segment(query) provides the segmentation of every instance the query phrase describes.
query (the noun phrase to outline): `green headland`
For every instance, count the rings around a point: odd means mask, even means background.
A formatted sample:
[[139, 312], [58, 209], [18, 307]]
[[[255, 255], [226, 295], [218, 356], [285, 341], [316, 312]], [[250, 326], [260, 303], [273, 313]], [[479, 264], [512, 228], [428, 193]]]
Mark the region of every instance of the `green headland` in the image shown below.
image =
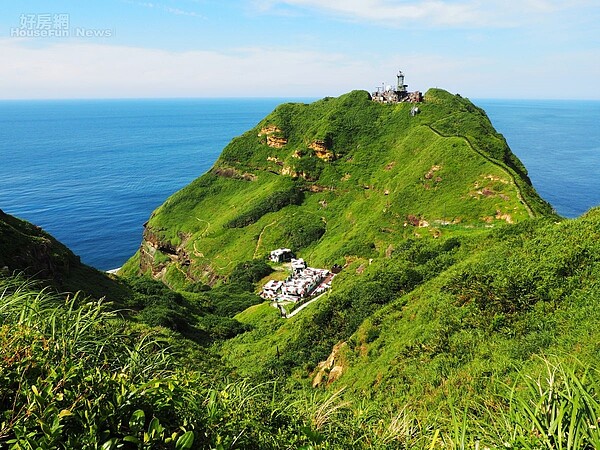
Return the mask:
[[[594, 209], [576, 219], [564, 220], [535, 192], [523, 166], [491, 124], [485, 112], [463, 97], [432, 88], [418, 102], [378, 103], [362, 90], [308, 104], [283, 104], [225, 148], [211, 170], [165, 201], [147, 220], [140, 249], [116, 276], [103, 274], [81, 264], [75, 255], [39, 228], [2, 213], [0, 217], [0, 370], [0, 448], [382, 449], [587, 449], [600, 448], [600, 357], [597, 324], [600, 319], [600, 210]], [[288, 278], [288, 265], [268, 261], [269, 252], [286, 247], [315, 267], [341, 267], [328, 292], [288, 319], [257, 294], [267, 281]]]

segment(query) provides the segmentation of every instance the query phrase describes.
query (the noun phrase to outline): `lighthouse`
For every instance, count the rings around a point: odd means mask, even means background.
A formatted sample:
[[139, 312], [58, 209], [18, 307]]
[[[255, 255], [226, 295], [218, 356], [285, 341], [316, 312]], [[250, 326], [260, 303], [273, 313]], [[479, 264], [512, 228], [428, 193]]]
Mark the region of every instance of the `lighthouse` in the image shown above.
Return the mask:
[[404, 84], [404, 75], [402, 71], [399, 71], [397, 77], [397, 87], [396, 91], [399, 93], [403, 92], [403, 93], [407, 92], [407, 87], [409, 86]]
[[419, 91], [411, 92], [407, 90], [408, 86], [405, 82], [405, 75], [400, 69], [397, 74], [397, 83], [395, 89], [390, 85], [386, 86], [385, 82], [381, 86], [377, 87], [375, 92], [372, 93], [371, 97], [373, 101], [386, 104], [394, 104], [402, 102], [418, 103], [423, 101], [423, 96]]

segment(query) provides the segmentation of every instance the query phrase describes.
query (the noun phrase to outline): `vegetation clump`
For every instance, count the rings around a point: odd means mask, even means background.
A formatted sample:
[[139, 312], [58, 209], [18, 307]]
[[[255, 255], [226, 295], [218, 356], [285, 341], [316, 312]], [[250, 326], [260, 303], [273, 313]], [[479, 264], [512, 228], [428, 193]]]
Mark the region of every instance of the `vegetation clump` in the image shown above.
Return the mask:
[[236, 217], [224, 225], [225, 227], [232, 228], [243, 228], [256, 222], [267, 213], [272, 212], [276, 212], [289, 205], [297, 205], [301, 203], [303, 199], [303, 192], [296, 186], [292, 186], [288, 189], [283, 191], [279, 190], [271, 194], [262, 200], [248, 211]]

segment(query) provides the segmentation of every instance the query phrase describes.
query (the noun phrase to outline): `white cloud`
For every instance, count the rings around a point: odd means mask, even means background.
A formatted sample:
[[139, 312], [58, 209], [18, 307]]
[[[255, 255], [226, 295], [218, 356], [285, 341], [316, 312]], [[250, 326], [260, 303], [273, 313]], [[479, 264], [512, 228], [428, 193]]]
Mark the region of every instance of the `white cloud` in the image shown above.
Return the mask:
[[3, 56], [3, 63], [0, 67], [0, 98], [120, 97], [275, 96], [321, 95], [346, 89], [351, 83], [348, 73], [361, 78], [369, 78], [363, 74], [371, 70], [341, 55], [272, 48], [242, 48], [225, 52], [206, 51], [202, 50], [175, 52], [165, 50], [71, 42], [32, 46], [32, 42], [18, 39], [0, 39], [0, 52]]
[[170, 14], [188, 16], [193, 17], [204, 18], [203, 15], [195, 11], [191, 11], [182, 9], [178, 7], [173, 7], [165, 5], [160, 3], [128, 0], [124, 0], [126, 3], [133, 4], [147, 8], [152, 9], [161, 10]]
[[372, 22], [397, 27], [438, 27], [458, 27], [479, 28], [515, 26], [532, 20], [531, 14], [548, 14], [571, 8], [575, 5], [590, 4], [589, 0], [524, 0], [509, 3], [503, 0], [343, 0], [254, 0], [260, 11], [272, 11], [282, 6], [305, 8], [347, 19]]
[[[354, 89], [372, 90], [382, 82], [393, 83], [399, 67], [405, 72], [410, 89], [425, 91], [431, 87], [438, 87], [473, 98], [511, 97], [540, 98], [598, 98], [599, 93], [589, 92], [585, 86], [594, 86], [600, 74], [590, 52], [570, 53], [566, 55], [548, 56], [511, 68], [510, 73], [505, 70], [506, 62], [491, 56], [458, 59], [451, 56], [419, 53], [388, 55], [385, 59], [374, 55], [361, 59], [357, 56], [280, 48], [251, 47], [219, 52], [202, 50], [177, 52], [163, 50], [69, 41], [40, 45], [39, 41], [13, 39], [0, 39], [0, 52], [3, 56], [3, 63], [0, 67], [0, 98], [99, 98], [172, 97], [252, 97], [335, 96]], [[579, 74], [574, 85], [568, 81], [574, 69]], [[563, 91], [556, 88], [562, 84], [569, 87]], [[559, 71], [551, 61], [559, 61]]]
[[359, 19], [401, 26], [414, 24], [427, 25], [432, 23], [436, 25], [454, 25], [468, 23], [478, 19], [478, 12], [471, 8], [469, 4], [464, 2], [450, 3], [434, 0], [398, 2], [379, 0], [273, 0], [261, 1], [263, 11], [280, 5], [295, 6], [319, 10], [328, 13], [351, 19]]

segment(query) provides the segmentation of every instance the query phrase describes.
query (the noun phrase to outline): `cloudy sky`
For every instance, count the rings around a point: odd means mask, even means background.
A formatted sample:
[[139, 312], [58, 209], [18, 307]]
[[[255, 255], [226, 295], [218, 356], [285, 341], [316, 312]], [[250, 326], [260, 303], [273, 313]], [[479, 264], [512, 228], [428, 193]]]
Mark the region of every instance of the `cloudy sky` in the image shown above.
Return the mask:
[[308, 97], [335, 96], [353, 89], [372, 90], [383, 82], [392, 83], [399, 68], [404, 71], [409, 89], [423, 91], [436, 86], [472, 98], [515, 98], [600, 99], [600, 0], [314, 0], [178, 0], [26, 1], [0, 0], [0, 98], [244, 97]]

